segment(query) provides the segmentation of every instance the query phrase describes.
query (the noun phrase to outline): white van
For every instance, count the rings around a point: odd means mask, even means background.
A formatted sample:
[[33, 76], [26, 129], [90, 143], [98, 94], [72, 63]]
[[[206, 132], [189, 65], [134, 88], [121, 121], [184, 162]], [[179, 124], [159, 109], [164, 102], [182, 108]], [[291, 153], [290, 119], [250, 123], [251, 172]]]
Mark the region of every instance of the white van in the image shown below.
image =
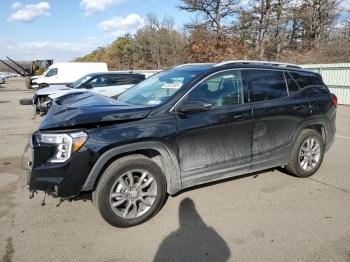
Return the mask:
[[40, 88], [47, 87], [50, 85], [66, 85], [75, 81], [85, 75], [90, 73], [103, 72], [108, 71], [107, 65], [106, 63], [88, 62], [68, 62], [64, 63], [55, 63], [48, 67], [46, 71], [40, 76], [36, 76], [31, 78], [32, 82], [31, 87], [34, 88]]

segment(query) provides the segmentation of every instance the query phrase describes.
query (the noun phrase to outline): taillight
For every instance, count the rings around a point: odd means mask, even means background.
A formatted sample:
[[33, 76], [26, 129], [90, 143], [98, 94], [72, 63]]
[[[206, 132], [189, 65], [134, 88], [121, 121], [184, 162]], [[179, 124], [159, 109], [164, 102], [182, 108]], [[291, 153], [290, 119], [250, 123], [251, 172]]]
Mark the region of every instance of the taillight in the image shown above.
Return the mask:
[[336, 108], [338, 104], [338, 100], [336, 95], [332, 94], [332, 100], [331, 100], [333, 105], [334, 105]]

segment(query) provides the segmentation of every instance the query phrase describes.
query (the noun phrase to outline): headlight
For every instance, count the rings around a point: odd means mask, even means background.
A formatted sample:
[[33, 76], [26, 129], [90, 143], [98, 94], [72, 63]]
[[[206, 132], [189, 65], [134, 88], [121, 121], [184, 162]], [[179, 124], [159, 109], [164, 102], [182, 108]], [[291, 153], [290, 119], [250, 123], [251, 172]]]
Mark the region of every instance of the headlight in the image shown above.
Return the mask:
[[83, 146], [86, 141], [88, 136], [85, 132], [75, 132], [77, 133], [61, 134], [57, 134], [41, 133], [37, 134], [36, 139], [37, 144], [46, 144], [53, 145], [55, 149], [52, 157], [48, 159], [48, 162], [53, 163], [60, 163], [64, 162], [69, 159], [72, 153], [76, 152]]

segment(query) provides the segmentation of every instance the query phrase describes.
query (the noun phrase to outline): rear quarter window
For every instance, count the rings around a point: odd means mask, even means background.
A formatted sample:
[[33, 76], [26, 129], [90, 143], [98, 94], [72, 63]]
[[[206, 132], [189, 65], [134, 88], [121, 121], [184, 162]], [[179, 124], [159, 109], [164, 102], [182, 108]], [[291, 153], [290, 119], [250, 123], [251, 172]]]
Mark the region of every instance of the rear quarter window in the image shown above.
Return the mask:
[[301, 88], [312, 85], [324, 85], [321, 78], [317, 75], [312, 73], [304, 72], [291, 72], [291, 74]]

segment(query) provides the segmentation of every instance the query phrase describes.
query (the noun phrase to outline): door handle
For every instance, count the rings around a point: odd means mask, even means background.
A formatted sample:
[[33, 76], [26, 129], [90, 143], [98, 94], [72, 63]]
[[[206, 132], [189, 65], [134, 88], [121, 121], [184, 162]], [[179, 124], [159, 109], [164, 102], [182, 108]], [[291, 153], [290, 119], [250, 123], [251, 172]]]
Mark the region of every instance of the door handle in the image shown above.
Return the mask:
[[233, 118], [235, 120], [244, 120], [248, 117], [247, 116], [246, 114], [237, 114], [239, 115], [234, 115]]
[[304, 108], [304, 106], [302, 105], [296, 105], [291, 108], [294, 110], [303, 110]]

